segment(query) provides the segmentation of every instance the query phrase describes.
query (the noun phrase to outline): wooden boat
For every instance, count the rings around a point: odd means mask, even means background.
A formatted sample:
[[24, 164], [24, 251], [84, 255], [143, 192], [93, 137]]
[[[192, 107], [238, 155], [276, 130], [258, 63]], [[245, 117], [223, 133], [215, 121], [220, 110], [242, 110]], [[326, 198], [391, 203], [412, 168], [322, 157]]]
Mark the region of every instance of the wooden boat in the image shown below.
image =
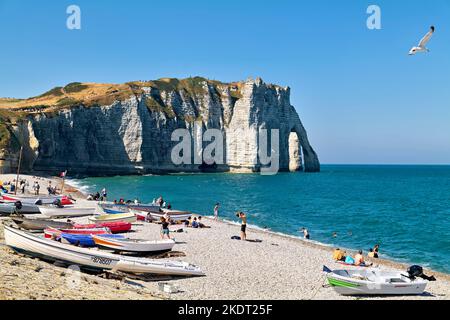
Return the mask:
[[3, 202], [5, 203], [0, 203], [0, 215], [5, 214], [3, 215], [15, 214], [13, 213], [28, 214], [36, 214], [40, 213], [39, 208], [38, 206], [34, 204], [20, 203], [19, 207], [21, 208], [19, 210], [16, 206], [16, 202]]
[[41, 206], [39, 209], [42, 214], [48, 217], [54, 218], [71, 217], [80, 217], [93, 215], [95, 212], [95, 208], [75, 208], [72, 206], [64, 206], [63, 208], [59, 208], [55, 206]]
[[88, 220], [94, 223], [111, 222], [128, 222], [132, 223], [137, 221], [137, 217], [132, 213], [125, 213], [123, 214], [109, 214], [91, 217]]
[[13, 202], [20, 201], [24, 204], [33, 204], [40, 205], [53, 204], [56, 200], [60, 200], [61, 204], [64, 205], [72, 205], [73, 203], [68, 197], [63, 195], [55, 196], [34, 196], [34, 197], [18, 195], [7, 194], [3, 194], [2, 197], [3, 201], [8, 201]]
[[106, 252], [64, 244], [50, 239], [46, 239], [5, 225], [4, 230], [5, 244], [17, 252], [36, 257], [49, 261], [56, 261], [64, 263], [67, 265], [77, 265], [84, 269], [100, 271], [105, 270], [119, 271], [127, 273], [187, 276], [200, 276], [204, 275], [200, 268], [191, 264], [184, 262], [123, 256]]
[[423, 293], [428, 283], [422, 279], [412, 278], [408, 275], [397, 271], [384, 271], [377, 269], [363, 269], [341, 270], [330, 270], [324, 266], [324, 271], [328, 272], [327, 277], [329, 283], [335, 291], [342, 295], [419, 295]]
[[92, 235], [111, 234], [111, 230], [108, 228], [97, 228], [87, 229], [89, 228], [83, 229], [58, 229], [50, 227], [44, 230], [44, 234], [46, 238], [59, 237], [60, 237], [62, 233], [70, 234], [87, 235]]
[[157, 240], [153, 241], [141, 240], [136, 240], [124, 238], [116, 238], [106, 234], [107, 235], [92, 235], [93, 240], [97, 246], [121, 252], [147, 253], [152, 252], [166, 252], [172, 250], [173, 246], [175, 245], [175, 241], [169, 239], [165, 240]]
[[84, 229], [103, 228], [107, 228], [114, 234], [120, 233], [124, 233], [130, 231], [132, 227], [132, 224], [128, 222], [124, 222], [118, 221], [120, 222], [106, 222], [95, 224], [76, 224], [72, 227], [75, 229]]
[[47, 228], [49, 227], [65, 229], [69, 229], [73, 227], [74, 226], [70, 223], [53, 221], [52, 220], [40, 219], [30, 219], [22, 217], [11, 216], [10, 218], [14, 221], [15, 224], [21, 228], [28, 230], [37, 231], [42, 231]]

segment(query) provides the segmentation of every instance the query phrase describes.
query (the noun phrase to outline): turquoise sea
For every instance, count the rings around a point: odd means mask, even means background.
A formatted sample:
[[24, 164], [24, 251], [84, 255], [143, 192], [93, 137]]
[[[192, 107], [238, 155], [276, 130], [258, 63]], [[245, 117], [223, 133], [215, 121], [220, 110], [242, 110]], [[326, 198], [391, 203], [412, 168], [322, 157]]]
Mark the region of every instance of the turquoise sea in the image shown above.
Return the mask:
[[[323, 165], [321, 173], [312, 174], [298, 173], [283, 173], [273, 176], [262, 176], [258, 174], [210, 174], [151, 176], [132, 176], [101, 178], [89, 178], [75, 181], [78, 185], [82, 185], [85, 191], [100, 191], [103, 187], [107, 187], [109, 200], [122, 198], [131, 199], [137, 197], [144, 202], [150, 202], [161, 194], [176, 209], [183, 209], [206, 215], [212, 215], [214, 203], [221, 202], [220, 216], [226, 220], [236, 221], [235, 212], [241, 210], [249, 214], [249, 223], [261, 227], [269, 227], [273, 231], [300, 237], [299, 229], [304, 226], [309, 229], [313, 240], [333, 246], [367, 250], [377, 243], [381, 245], [381, 257], [404, 262], [420, 264], [442, 272], [450, 273], [450, 166], [391, 166]], [[337, 231], [337, 238], [331, 235]]]

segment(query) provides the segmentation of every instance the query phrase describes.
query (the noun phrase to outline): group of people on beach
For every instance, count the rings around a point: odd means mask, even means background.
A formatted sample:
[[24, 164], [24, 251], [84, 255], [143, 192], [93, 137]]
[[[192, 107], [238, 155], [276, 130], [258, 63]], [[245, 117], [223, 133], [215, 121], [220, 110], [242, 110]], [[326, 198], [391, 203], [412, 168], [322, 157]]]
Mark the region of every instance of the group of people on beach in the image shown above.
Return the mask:
[[106, 188], [103, 188], [99, 193], [97, 190], [97, 192], [93, 194], [89, 194], [87, 198], [88, 201], [107, 201], [107, 192]]
[[[360, 266], [371, 266], [372, 264], [365, 261], [363, 253], [363, 250], [359, 250], [355, 255], [354, 257], [347, 255], [346, 251], [339, 248], [338, 248], [333, 251], [333, 260], [342, 263], [349, 265]], [[370, 258], [375, 258], [375, 259], [379, 257], [379, 244], [375, 244], [374, 248], [369, 249], [369, 252], [367, 256]]]

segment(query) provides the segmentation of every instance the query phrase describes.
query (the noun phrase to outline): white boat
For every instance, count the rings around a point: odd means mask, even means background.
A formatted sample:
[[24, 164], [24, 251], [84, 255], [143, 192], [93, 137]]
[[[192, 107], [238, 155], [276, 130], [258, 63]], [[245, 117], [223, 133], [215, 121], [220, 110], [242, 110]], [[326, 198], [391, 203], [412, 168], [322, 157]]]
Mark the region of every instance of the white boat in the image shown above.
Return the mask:
[[331, 271], [327, 274], [328, 282], [336, 292], [342, 295], [419, 295], [423, 293], [427, 284], [425, 280], [417, 278], [411, 277], [406, 273], [395, 271], [387, 271], [376, 269], [354, 269], [352, 270], [335, 270]]
[[17, 208], [15, 202], [7, 202], [3, 203], [0, 203], [0, 216], [1, 214], [5, 214], [7, 215], [12, 214], [16, 212], [23, 214], [31, 214], [40, 213], [39, 207], [37, 205], [33, 204], [21, 203], [20, 209]]
[[164, 252], [172, 250], [173, 246], [175, 245], [175, 241], [169, 239], [165, 240], [156, 240], [152, 241], [142, 240], [136, 240], [124, 238], [118, 238], [114, 236], [99, 234], [101, 235], [91, 235], [94, 241], [97, 246], [121, 252], [150, 253], [148, 252]]
[[133, 223], [137, 221], [137, 218], [135, 214], [131, 213], [126, 213], [122, 214], [107, 214], [98, 216], [90, 217], [89, 220], [90, 221], [94, 223], [109, 222], [128, 222]]
[[5, 244], [17, 252], [50, 261], [56, 261], [64, 263], [68, 265], [78, 265], [84, 269], [95, 270], [106, 270], [119, 271], [131, 273], [144, 274], [173, 275], [176, 276], [200, 276], [204, 275], [200, 268], [186, 262], [132, 257], [118, 255], [93, 249], [88, 249], [61, 243], [53, 240], [43, 238], [8, 226], [4, 226]]
[[94, 215], [95, 211], [95, 208], [76, 208], [72, 206], [65, 206], [61, 208], [59, 208], [55, 206], [42, 206], [38, 208], [42, 214], [47, 217], [53, 218], [74, 217], [78, 217]]

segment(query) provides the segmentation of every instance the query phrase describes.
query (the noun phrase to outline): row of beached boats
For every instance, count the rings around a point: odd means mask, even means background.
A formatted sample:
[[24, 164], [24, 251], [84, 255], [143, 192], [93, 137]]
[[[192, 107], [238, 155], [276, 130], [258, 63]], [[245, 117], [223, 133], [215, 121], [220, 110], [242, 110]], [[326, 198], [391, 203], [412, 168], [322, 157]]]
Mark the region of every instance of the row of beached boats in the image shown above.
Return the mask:
[[81, 247], [68, 244], [43, 237], [8, 226], [4, 226], [4, 235], [6, 244], [14, 250], [20, 253], [50, 261], [55, 261], [69, 265], [77, 265], [87, 270], [102, 271], [107, 270], [138, 274], [152, 274], [163, 275], [186, 276], [200, 276], [204, 274], [199, 267], [186, 262], [145, 258], [128, 256], [121, 255], [99, 250]]
[[[74, 264], [86, 269], [121, 271], [123, 272], [191, 276], [204, 275], [199, 267], [184, 262], [145, 258], [141, 254], [151, 254], [171, 251], [175, 245], [175, 241], [170, 239], [164, 240], [144, 240], [126, 238], [123, 234], [132, 230], [132, 224], [140, 220], [153, 221], [164, 215], [178, 221], [188, 219], [192, 214], [188, 212], [167, 211], [152, 205], [130, 205], [100, 204], [94, 208], [76, 208], [67, 196], [39, 198], [3, 195], [1, 200], [4, 207], [11, 206], [12, 210], [5, 210], [15, 225], [5, 226], [5, 241], [8, 246], [18, 252], [52, 261], [57, 261], [71, 265]], [[22, 209], [24, 205], [37, 206], [41, 215], [32, 217], [17, 214], [18, 208]], [[78, 224], [71, 221], [57, 221], [53, 219], [62, 218], [82, 217], [89, 216], [89, 224]], [[57, 199], [57, 205], [54, 204]]]

